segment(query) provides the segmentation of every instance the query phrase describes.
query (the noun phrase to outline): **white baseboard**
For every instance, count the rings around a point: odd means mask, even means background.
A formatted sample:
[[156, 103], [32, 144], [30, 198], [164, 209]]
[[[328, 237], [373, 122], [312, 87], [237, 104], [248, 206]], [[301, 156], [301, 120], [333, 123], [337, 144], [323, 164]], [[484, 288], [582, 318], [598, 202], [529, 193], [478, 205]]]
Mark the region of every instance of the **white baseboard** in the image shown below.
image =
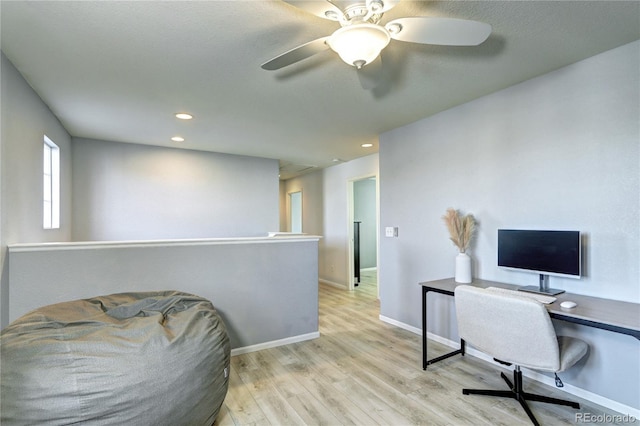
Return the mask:
[[[568, 393], [623, 414], [634, 417], [636, 419], [640, 419], [640, 410], [588, 391], [570, 384], [565, 384], [562, 389]], [[523, 375], [531, 379], [550, 386], [555, 387], [555, 380], [553, 378], [529, 369], [522, 368]], [[379, 319], [384, 322], [398, 327], [416, 334], [422, 335], [422, 330], [418, 328], [381, 315], [380, 314]], [[511, 371], [504, 366], [496, 362], [488, 355], [473, 348], [466, 347], [465, 354], [481, 359], [506, 370]], [[443, 337], [427, 332], [428, 339], [432, 340], [455, 349], [459, 348], [459, 342], [455, 342]]]
[[320, 337], [320, 332], [313, 332], [305, 334], [272, 341], [257, 344], [233, 349], [231, 351], [231, 356], [234, 356], [262, 350], [276, 347], [290, 344], [314, 339]]
[[375, 267], [362, 268], [359, 270], [364, 271], [376, 271], [377, 269], [377, 267], [373, 266]]
[[324, 279], [319, 279], [319, 282], [325, 284], [344, 290], [348, 290], [348, 286], [349, 285], [345, 284], [338, 283]]
[[379, 319], [384, 322], [395, 326], [406, 330], [412, 332], [412, 333], [421, 335], [423, 331], [419, 328], [411, 326], [407, 324], [382, 315], [379, 315]]

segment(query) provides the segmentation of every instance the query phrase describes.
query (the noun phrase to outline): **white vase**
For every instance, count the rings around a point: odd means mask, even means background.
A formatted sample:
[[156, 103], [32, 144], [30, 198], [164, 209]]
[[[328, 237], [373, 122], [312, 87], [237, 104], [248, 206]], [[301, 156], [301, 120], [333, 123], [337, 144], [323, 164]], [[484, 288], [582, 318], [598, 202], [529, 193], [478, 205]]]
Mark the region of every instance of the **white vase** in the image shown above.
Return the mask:
[[471, 272], [471, 259], [469, 255], [461, 252], [456, 256], [455, 267], [455, 282], [460, 283], [472, 283]]

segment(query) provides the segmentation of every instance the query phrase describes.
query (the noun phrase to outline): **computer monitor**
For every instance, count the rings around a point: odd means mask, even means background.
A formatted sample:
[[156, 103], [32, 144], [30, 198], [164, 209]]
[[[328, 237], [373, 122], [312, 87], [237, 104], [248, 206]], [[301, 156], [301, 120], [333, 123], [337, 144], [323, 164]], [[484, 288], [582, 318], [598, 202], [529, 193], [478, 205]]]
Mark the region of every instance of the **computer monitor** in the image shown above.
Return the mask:
[[579, 231], [529, 230], [498, 229], [498, 266], [510, 269], [531, 272], [539, 274], [539, 286], [532, 286], [520, 287], [521, 290], [553, 295], [561, 293], [565, 290], [553, 289], [548, 288], [548, 275], [580, 279], [581, 275], [581, 236]]

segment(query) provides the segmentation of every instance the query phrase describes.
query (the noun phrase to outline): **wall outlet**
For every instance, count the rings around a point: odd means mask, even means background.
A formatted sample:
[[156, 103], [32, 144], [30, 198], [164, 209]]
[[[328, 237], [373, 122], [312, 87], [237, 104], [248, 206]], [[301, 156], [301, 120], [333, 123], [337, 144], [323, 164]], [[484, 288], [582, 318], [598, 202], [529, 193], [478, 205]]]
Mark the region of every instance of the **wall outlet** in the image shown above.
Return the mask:
[[385, 227], [385, 236], [388, 237], [397, 237], [398, 235], [398, 227]]

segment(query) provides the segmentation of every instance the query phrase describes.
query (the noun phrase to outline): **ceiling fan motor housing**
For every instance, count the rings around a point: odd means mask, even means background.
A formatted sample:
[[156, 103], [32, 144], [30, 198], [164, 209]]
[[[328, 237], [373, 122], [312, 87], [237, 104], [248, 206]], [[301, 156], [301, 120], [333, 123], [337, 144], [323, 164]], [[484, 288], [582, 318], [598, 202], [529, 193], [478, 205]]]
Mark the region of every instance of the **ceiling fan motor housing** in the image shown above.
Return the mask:
[[368, 22], [376, 24], [380, 21], [383, 15], [383, 11], [384, 3], [380, 0], [368, 0], [365, 2], [359, 2], [353, 3], [345, 7], [344, 10], [342, 19], [339, 19], [341, 25], [345, 26], [359, 23]]

